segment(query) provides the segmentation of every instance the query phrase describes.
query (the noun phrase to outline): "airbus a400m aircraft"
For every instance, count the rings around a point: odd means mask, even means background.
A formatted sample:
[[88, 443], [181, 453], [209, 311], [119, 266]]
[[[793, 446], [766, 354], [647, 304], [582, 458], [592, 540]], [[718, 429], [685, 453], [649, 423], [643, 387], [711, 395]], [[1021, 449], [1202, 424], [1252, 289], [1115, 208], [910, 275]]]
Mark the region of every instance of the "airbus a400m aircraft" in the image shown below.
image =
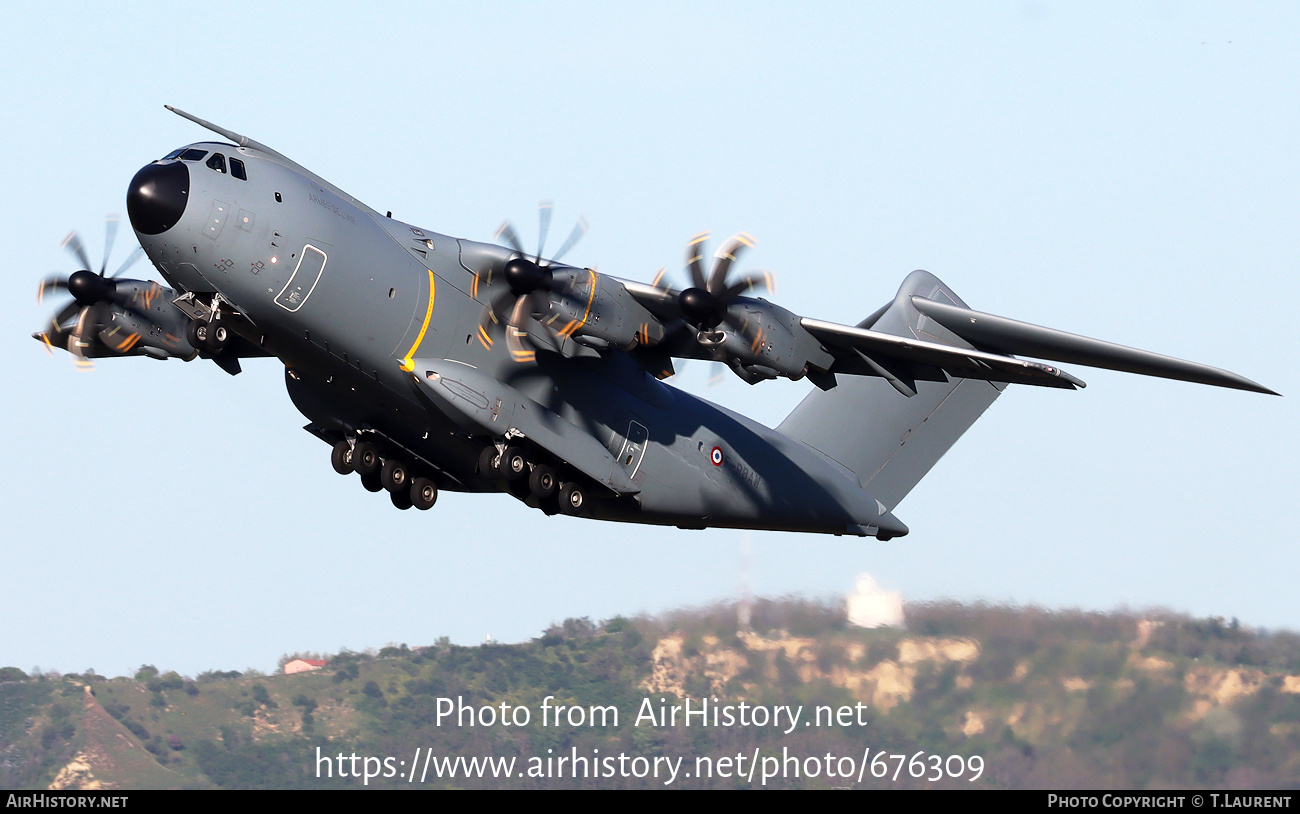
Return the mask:
[[[373, 491], [386, 490], [397, 508], [431, 508], [440, 492], [507, 492], [545, 512], [690, 528], [729, 527], [872, 536], [885, 540], [908, 533], [893, 508], [1010, 383], [1073, 389], [1084, 383], [1053, 365], [1017, 358], [1025, 356], [1265, 393], [1273, 392], [1234, 373], [972, 310], [938, 278], [922, 270], [910, 273], [893, 299], [854, 327], [803, 317], [750, 293], [769, 282], [764, 274], [732, 275], [732, 266], [751, 240], [738, 234], [707, 260], [703, 234], [688, 245], [686, 288], [628, 281], [561, 262], [582, 228], [552, 257], [526, 250], [511, 227], [498, 234], [504, 246], [455, 238], [387, 217], [259, 142], [175, 110], [231, 142], [192, 143], [142, 167], [127, 188], [127, 212], [141, 248], [167, 285], [106, 275], [107, 258], [96, 273], [79, 239], [68, 242], [83, 269], [42, 283], [41, 293], [64, 288], [73, 298], [36, 337], [77, 357], [209, 358], [234, 375], [243, 357], [277, 357], [285, 365], [287, 390], [314, 435], [332, 446], [332, 465]], [[676, 359], [719, 360], [750, 384], [777, 378], [807, 379], [816, 387], [775, 430], [665, 384]]]

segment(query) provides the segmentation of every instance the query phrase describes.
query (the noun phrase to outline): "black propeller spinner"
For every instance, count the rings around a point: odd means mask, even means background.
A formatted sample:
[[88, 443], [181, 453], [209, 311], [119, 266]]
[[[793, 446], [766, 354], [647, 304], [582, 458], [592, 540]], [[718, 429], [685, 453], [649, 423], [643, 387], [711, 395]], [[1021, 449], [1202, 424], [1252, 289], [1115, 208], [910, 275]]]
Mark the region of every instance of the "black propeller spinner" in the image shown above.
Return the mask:
[[[774, 289], [774, 281], [770, 272], [760, 272], [747, 275], [729, 283], [727, 277], [732, 266], [744, 251], [756, 244], [752, 236], [742, 232], [729, 239], [716, 253], [712, 272], [706, 277], [704, 267], [704, 246], [711, 234], [702, 232], [691, 239], [687, 251], [687, 267], [692, 285], [676, 293], [677, 304], [685, 322], [697, 329], [697, 339], [706, 344], [716, 344], [721, 338], [716, 333], [718, 326], [728, 319], [728, 308], [742, 295], [752, 289], [759, 288]], [[672, 290], [661, 285], [663, 270], [651, 284], [671, 295]]]

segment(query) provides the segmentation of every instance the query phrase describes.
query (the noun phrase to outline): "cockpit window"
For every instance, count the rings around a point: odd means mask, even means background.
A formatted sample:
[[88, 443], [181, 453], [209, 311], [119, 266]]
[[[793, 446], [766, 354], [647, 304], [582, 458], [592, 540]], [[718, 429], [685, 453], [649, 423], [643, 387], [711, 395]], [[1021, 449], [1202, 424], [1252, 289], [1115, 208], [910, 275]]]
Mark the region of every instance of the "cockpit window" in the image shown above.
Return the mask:
[[211, 157], [207, 160], [206, 164], [209, 168], [224, 174], [227, 172], [225, 158], [223, 154], [219, 153], [213, 153]]
[[184, 148], [178, 148], [170, 153], [162, 159], [163, 161], [176, 159], [184, 152]]
[[183, 151], [179, 156], [180, 160], [187, 161], [198, 161], [207, 155], [207, 151], [195, 148], [191, 148]]
[[230, 158], [230, 170], [232, 175], [239, 180], [247, 180], [247, 177], [244, 164], [242, 160], [235, 158]]

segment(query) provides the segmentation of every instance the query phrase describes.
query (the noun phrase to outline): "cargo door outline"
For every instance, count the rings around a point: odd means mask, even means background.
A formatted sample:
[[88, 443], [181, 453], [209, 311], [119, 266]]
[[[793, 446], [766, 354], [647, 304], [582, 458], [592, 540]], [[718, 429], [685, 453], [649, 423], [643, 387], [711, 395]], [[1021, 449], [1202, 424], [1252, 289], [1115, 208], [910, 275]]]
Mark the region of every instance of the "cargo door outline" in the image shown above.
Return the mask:
[[623, 439], [623, 444], [617, 457], [617, 462], [626, 472], [629, 478], [635, 478], [644, 456], [648, 438], [648, 429], [636, 420], [631, 420]]
[[327, 259], [326, 252], [310, 244], [306, 244], [299, 258], [298, 264], [282, 290], [275, 300], [276, 304], [291, 312], [299, 310], [309, 297], [321, 278]]

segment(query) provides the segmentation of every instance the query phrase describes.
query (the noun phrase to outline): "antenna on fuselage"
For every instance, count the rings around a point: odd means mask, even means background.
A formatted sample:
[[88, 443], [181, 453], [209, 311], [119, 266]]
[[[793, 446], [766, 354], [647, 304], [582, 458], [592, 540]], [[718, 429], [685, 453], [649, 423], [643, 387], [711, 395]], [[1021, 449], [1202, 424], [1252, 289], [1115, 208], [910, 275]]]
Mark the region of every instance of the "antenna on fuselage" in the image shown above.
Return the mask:
[[224, 128], [184, 111], [169, 105], [163, 105], [166, 109], [230, 140], [243, 147], [247, 147], [279, 157], [287, 161], [292, 161], [287, 157], [261, 143], [228, 129]]

